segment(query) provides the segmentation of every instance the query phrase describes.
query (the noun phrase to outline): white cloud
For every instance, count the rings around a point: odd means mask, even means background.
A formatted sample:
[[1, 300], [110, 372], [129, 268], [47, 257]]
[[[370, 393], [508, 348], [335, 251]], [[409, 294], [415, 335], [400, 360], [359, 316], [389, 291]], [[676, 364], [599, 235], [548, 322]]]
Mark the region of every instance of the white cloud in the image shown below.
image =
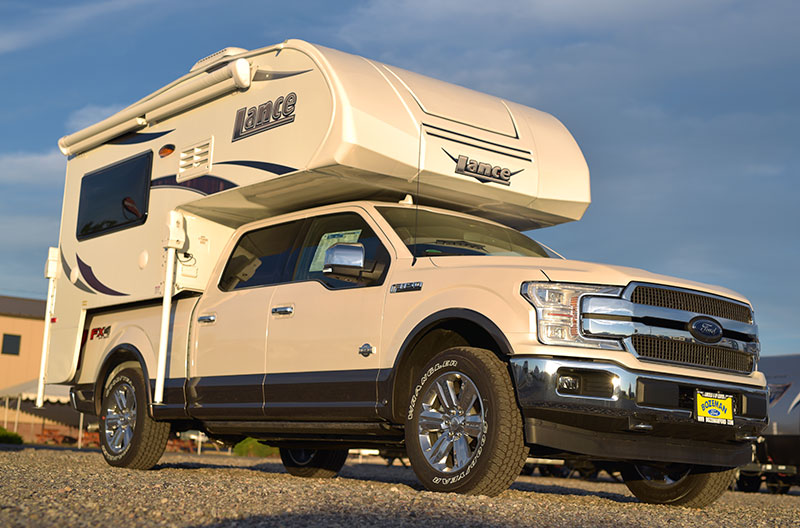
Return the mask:
[[359, 54], [478, 89], [509, 97], [526, 104], [579, 96], [593, 105], [622, 96], [642, 98], [625, 102], [643, 104], [670, 90], [691, 90], [708, 78], [722, 73], [742, 77], [771, 66], [788, 68], [796, 59], [795, 19], [800, 15], [800, 4], [785, 0], [768, 3], [714, 1], [634, 2], [619, 0], [600, 2], [592, 0], [516, 0], [490, 3], [467, 0], [446, 0], [439, 2], [378, 0], [354, 9], [336, 35]]
[[15, 213], [0, 213], [0, 225], [4, 225], [4, 229], [0, 230], [0, 246], [9, 250], [11, 255], [19, 255], [26, 252], [40, 250], [46, 255], [46, 248], [50, 245], [56, 245], [58, 241], [60, 211], [50, 215]]
[[66, 128], [70, 133], [75, 132], [94, 124], [107, 118], [125, 107], [122, 105], [108, 105], [106, 106], [90, 104], [72, 112], [67, 119], [66, 124]]
[[22, 152], [18, 153], [0, 153], [0, 184], [13, 184], [17, 192], [43, 185], [54, 185], [63, 186], [66, 168], [66, 159], [57, 149], [41, 153]]
[[25, 152], [0, 154], [0, 243], [0, 289], [0, 293], [28, 296], [43, 296], [47, 286], [41, 274], [47, 253], [47, 247], [57, 245], [58, 241], [61, 195], [65, 173], [66, 159], [57, 149], [40, 153]]
[[37, 2], [32, 2], [27, 18], [29, 22], [22, 24], [8, 23], [0, 23], [0, 54], [9, 53], [55, 39], [77, 31], [85, 25], [105, 15], [134, 8], [154, 0], [113, 0], [102, 2], [89, 2], [67, 7], [51, 8], [39, 8]]
[[746, 174], [754, 176], [777, 176], [782, 174], [786, 171], [786, 167], [778, 164], [762, 163], [747, 164], [743, 169]]

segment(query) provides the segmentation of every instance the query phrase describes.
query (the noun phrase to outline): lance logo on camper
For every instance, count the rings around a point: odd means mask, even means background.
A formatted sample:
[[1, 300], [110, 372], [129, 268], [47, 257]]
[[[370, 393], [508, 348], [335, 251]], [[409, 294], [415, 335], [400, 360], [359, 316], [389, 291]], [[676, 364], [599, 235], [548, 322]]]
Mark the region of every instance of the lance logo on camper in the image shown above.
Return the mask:
[[297, 93], [291, 92], [285, 96], [281, 96], [272, 101], [268, 101], [257, 106], [239, 108], [236, 114], [232, 142], [293, 122], [295, 118], [294, 113], [297, 101]]
[[494, 166], [490, 163], [480, 162], [465, 155], [453, 156], [443, 148], [442, 150], [456, 163], [455, 173], [473, 177], [484, 183], [489, 182], [499, 183], [505, 185], [510, 185], [510, 177], [524, 170], [523, 168], [513, 172], [510, 169], [499, 166]]

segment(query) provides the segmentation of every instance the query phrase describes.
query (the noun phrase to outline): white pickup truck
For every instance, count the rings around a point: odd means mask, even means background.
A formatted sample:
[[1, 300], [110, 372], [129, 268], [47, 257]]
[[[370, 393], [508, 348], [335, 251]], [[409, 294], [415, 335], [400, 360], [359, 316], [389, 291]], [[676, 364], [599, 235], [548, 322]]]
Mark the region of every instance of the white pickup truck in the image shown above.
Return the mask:
[[71, 385], [73, 406], [100, 417], [102, 452], [111, 465], [145, 469], [158, 463], [170, 431], [200, 429], [213, 439], [230, 442], [249, 436], [279, 447], [287, 471], [298, 476], [335, 476], [353, 447], [405, 449], [420, 480], [430, 490], [493, 495], [508, 488], [529, 456], [588, 461], [621, 471], [630, 490], [643, 501], [700, 507], [713, 502], [730, 484], [733, 468], [750, 460], [750, 443], [766, 425], [765, 378], [756, 370], [760, 348], [751, 306], [743, 296], [725, 289], [622, 267], [567, 260], [519, 232], [579, 219], [589, 204], [589, 176], [583, 156], [569, 132], [549, 114], [362, 58], [294, 40], [253, 52], [231, 47], [198, 62], [190, 73], [104, 121], [59, 141], [69, 159], [59, 248], [51, 248], [46, 275], [51, 280], [41, 381]]

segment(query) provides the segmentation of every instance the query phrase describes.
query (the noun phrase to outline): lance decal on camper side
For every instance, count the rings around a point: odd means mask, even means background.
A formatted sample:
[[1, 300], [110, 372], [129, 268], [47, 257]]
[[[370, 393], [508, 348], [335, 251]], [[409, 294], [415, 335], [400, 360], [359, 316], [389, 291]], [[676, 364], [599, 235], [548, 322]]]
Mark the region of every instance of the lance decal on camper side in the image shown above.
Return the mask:
[[284, 96], [279, 96], [273, 101], [268, 101], [257, 106], [239, 108], [236, 112], [232, 142], [293, 122], [295, 118], [294, 112], [298, 98], [296, 92], [291, 92]]

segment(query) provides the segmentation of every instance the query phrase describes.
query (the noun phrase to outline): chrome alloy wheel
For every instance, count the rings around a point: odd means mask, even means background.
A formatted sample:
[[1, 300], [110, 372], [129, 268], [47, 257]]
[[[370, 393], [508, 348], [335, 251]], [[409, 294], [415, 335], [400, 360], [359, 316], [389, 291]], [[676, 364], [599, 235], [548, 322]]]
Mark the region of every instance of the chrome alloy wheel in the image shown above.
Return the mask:
[[433, 469], [444, 473], [457, 472], [467, 466], [474, 457], [483, 437], [485, 422], [482, 398], [474, 382], [464, 374], [454, 370], [443, 374], [434, 380], [428, 387], [422, 398], [422, 407], [418, 421], [418, 432], [419, 444], [427, 461]]
[[291, 449], [287, 450], [288, 456], [296, 465], [301, 466], [306, 466], [313, 460], [314, 456], [318, 451], [314, 449], [301, 449]]
[[137, 406], [135, 392], [131, 385], [124, 381], [116, 385], [106, 402], [106, 409], [104, 425], [104, 432], [107, 446], [115, 456], [122, 453], [130, 446], [133, 436], [136, 423]]
[[679, 464], [671, 464], [661, 467], [642, 464], [636, 464], [634, 467], [636, 472], [641, 478], [641, 480], [648, 482], [651, 486], [664, 488], [672, 486], [676, 484], [686, 477], [691, 471], [690, 466]]

